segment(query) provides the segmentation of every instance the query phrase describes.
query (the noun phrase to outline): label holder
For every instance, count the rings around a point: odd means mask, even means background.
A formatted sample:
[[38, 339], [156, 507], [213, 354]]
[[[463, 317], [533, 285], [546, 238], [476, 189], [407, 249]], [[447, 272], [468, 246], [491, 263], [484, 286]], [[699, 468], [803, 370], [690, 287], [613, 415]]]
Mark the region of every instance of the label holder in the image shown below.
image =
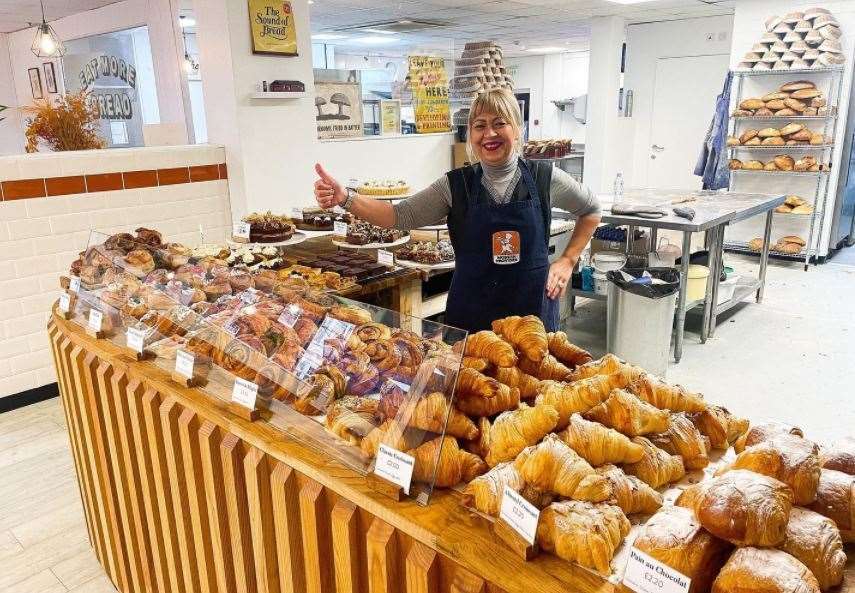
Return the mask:
[[182, 386], [188, 388], [201, 386], [204, 384], [204, 380], [198, 375], [195, 357], [189, 353], [184, 353], [192, 358], [192, 369], [189, 375], [178, 372], [179, 364], [179, 359], [184, 351], [179, 350], [176, 356], [176, 366], [170, 374], [172, 380]]
[[103, 313], [94, 308], [90, 310], [87, 322], [86, 333], [90, 336], [96, 339], [102, 339], [106, 337], [107, 333], [103, 328]]
[[[495, 536], [500, 539], [519, 557], [526, 561], [531, 560], [537, 556], [540, 550], [536, 540], [533, 542], [528, 541], [518, 530], [502, 517], [502, 512], [500, 509], [500, 516], [496, 518], [492, 526], [492, 529]], [[503, 492], [502, 509], [505, 507], [505, 495]], [[519, 496], [515, 491], [515, 495]]]
[[129, 332], [131, 332], [133, 328], [129, 328], [126, 330], [125, 339], [124, 354], [130, 358], [138, 362], [155, 358], [154, 353], [146, 349], [143, 341], [142, 340], [143, 347], [139, 350], [129, 345]]
[[[260, 418], [260, 411], [258, 408], [258, 386], [251, 382], [236, 377], [233, 388], [232, 399], [228, 405], [229, 410], [236, 415], [248, 421], [253, 422]], [[251, 403], [251, 407], [245, 404]]]
[[[76, 296], [77, 295], [65, 289], [61, 294], [57, 308], [58, 313], [61, 318], [67, 320], [72, 319], [76, 304]], [[67, 308], [64, 308], [64, 301], [67, 302]]]

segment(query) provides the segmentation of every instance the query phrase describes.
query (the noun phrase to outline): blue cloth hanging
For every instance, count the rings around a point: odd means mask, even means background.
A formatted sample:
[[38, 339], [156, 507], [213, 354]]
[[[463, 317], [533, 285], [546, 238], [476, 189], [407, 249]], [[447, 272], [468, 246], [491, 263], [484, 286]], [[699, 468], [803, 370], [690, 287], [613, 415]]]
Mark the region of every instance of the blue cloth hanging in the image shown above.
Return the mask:
[[716, 100], [715, 112], [705, 138], [699, 158], [693, 174], [703, 177], [703, 189], [708, 190], [729, 189], [730, 181], [729, 158], [728, 160], [726, 141], [728, 129], [730, 101], [733, 73], [729, 71], [726, 77], [722, 91]]

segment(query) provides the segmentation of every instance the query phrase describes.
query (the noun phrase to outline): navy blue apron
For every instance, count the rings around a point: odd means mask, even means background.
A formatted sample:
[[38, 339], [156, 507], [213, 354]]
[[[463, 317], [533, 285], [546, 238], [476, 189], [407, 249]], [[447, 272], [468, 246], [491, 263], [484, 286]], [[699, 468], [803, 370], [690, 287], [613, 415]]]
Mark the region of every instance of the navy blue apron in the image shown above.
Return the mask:
[[452, 193], [452, 210], [448, 219], [449, 232], [455, 252], [455, 268], [446, 308], [446, 323], [473, 332], [490, 328], [493, 320], [513, 315], [536, 315], [542, 319], [548, 331], [556, 331], [558, 323], [558, 300], [546, 298], [545, 289], [549, 269], [548, 250], [550, 210], [548, 196], [551, 169], [538, 169], [538, 184], [528, 164], [520, 159], [521, 177], [511, 202], [499, 204], [492, 201], [482, 184], [482, 168], [478, 165], [455, 170], [448, 174]]

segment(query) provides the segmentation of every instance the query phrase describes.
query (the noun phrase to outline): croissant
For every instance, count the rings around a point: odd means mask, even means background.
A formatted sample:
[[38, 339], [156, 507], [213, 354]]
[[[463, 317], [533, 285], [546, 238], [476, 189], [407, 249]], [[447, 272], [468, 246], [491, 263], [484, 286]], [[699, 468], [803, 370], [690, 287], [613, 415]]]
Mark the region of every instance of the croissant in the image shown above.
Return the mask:
[[643, 375], [629, 386], [628, 390], [644, 401], [660, 409], [667, 409], [673, 412], [701, 412], [705, 410], [707, 405], [703, 400], [701, 395], [690, 392], [680, 385], [673, 386], [666, 383], [649, 375]]
[[815, 444], [805, 439], [787, 434], [779, 434], [768, 440], [749, 447], [738, 455], [732, 465], [732, 469], [744, 469], [772, 477], [788, 485], [793, 491], [795, 505], [808, 505], [815, 499], [820, 477], [820, 465]]
[[602, 358], [587, 363], [580, 366], [573, 371], [569, 380], [576, 381], [598, 375], [611, 375], [615, 374], [619, 375], [622, 382], [621, 388], [625, 387], [647, 373], [639, 367], [629, 364], [621, 360], [612, 354], [606, 354]]
[[562, 331], [548, 333], [547, 336], [549, 353], [553, 355], [559, 361], [573, 368], [587, 363], [593, 360], [589, 352], [570, 342], [566, 333]]
[[736, 550], [730, 557], [713, 582], [712, 593], [734, 593], [738, 592], [765, 593], [820, 593], [819, 583], [804, 564], [785, 552], [779, 550], [745, 547]]
[[748, 430], [749, 424], [748, 420], [742, 419], [733, 415], [725, 408], [718, 406], [710, 405], [703, 412], [691, 413], [689, 417], [701, 433], [709, 437], [712, 448], [725, 450]]
[[618, 506], [628, 515], [637, 513], [648, 514], [656, 512], [663, 505], [663, 499], [662, 495], [635, 476], [628, 475], [616, 466], [609, 464], [596, 468], [597, 472], [608, 480], [612, 489], [612, 497], [609, 502]]
[[609, 572], [610, 563], [617, 549], [632, 527], [619, 507], [607, 504], [595, 504], [578, 501], [564, 501], [550, 504], [541, 514], [537, 530], [537, 541], [543, 549], [554, 554], [563, 559], [599, 571], [604, 574]]
[[497, 380], [486, 376], [476, 370], [466, 367], [461, 367], [458, 373], [456, 392], [459, 395], [473, 396], [483, 398], [491, 398], [497, 395], [501, 385]]
[[566, 429], [558, 434], [559, 438], [593, 466], [598, 466], [608, 463], [631, 463], [640, 461], [643, 455], [643, 449], [624, 435], [600, 424], [583, 419], [579, 414], [573, 414]]
[[522, 403], [517, 410], [504, 412], [497, 417], [493, 424], [487, 437], [487, 448], [485, 460], [491, 468], [500, 462], [512, 460], [525, 448], [538, 442], [555, 428], [558, 418], [558, 412], [550, 406], [540, 405], [532, 408]]
[[821, 454], [820, 461], [823, 468], [835, 470], [851, 475], [855, 475], [855, 438], [847, 437], [835, 443]]
[[676, 506], [667, 506], [658, 511], [643, 527], [633, 544], [634, 547], [691, 579], [689, 593], [707, 593], [713, 581], [734, 547], [727, 542], [713, 536], [702, 527], [691, 510]]
[[439, 392], [434, 392], [420, 399], [415, 406], [407, 423], [408, 426], [440, 434], [444, 426], [446, 434], [469, 440], [478, 438], [478, 430], [474, 423], [464, 414], [457, 410], [453, 405], [449, 405], [445, 395]]
[[520, 358], [519, 363], [520, 370], [540, 380], [553, 380], [562, 381], [569, 380], [572, 371], [553, 356], [548, 354], [540, 361], [535, 362], [525, 357]]
[[520, 393], [518, 388], [511, 388], [503, 384], [497, 383], [499, 388], [496, 396], [487, 398], [474, 395], [462, 395], [456, 398], [456, 404], [459, 409], [466, 414], [474, 416], [492, 416], [501, 412], [514, 409], [518, 407], [520, 400]]
[[525, 485], [523, 478], [512, 462], [504, 462], [497, 465], [486, 473], [473, 479], [464, 490], [464, 505], [474, 508], [483, 513], [493, 516], [498, 516], [500, 509], [502, 497], [505, 485], [518, 493]]
[[542, 321], [534, 315], [528, 315], [523, 317], [517, 316], [512, 316], [493, 321], [492, 328], [495, 333], [501, 335], [527, 358], [534, 362], [540, 362], [548, 352], [548, 345], [545, 327]]
[[847, 560], [839, 530], [832, 520], [817, 513], [803, 508], [795, 507], [791, 510], [786, 530], [786, 539], [780, 549], [790, 554], [805, 565], [817, 579], [821, 590], [825, 590], [840, 584], [843, 580], [845, 564]]
[[520, 397], [523, 399], [530, 399], [536, 397], [539, 391], [541, 381], [534, 377], [522, 371], [517, 367], [497, 367], [493, 375], [498, 381], [510, 387], [517, 387], [520, 391]]
[[375, 427], [375, 415], [377, 411], [378, 402], [372, 399], [353, 396], [349, 396], [334, 402], [328, 409], [325, 420], [325, 425], [330, 431], [351, 444], [358, 445]]
[[786, 528], [792, 504], [792, 491], [788, 486], [773, 478], [745, 470], [734, 470], [687, 488], [677, 499], [674, 504], [692, 509], [702, 526], [714, 535], [738, 546], [776, 546], [782, 543], [786, 536]]
[[363, 453], [372, 458], [376, 456], [381, 443], [386, 444], [399, 451], [406, 451], [415, 447], [421, 442], [423, 435], [420, 431], [405, 430], [393, 419], [387, 420], [373, 430], [361, 441], [360, 446]]
[[669, 413], [665, 410], [660, 410], [621, 389], [614, 389], [607, 399], [584, 414], [584, 418], [599, 422], [629, 436], [636, 436], [667, 431], [669, 426]]
[[517, 358], [512, 346], [505, 341], [493, 332], [485, 330], [476, 333], [469, 336], [465, 343], [465, 349], [463, 353], [465, 356], [483, 358], [496, 366], [502, 367], [513, 366], [517, 364]]
[[685, 468], [692, 470], [702, 469], [709, 464], [708, 454], [705, 442], [705, 438], [697, 429], [685, 413], [671, 414], [670, 425], [667, 431], [659, 434], [649, 435], [648, 438], [658, 447], [671, 454], [678, 455], [682, 457]]
[[408, 452], [415, 460], [412, 478], [415, 482], [433, 482], [435, 487], [452, 487], [462, 482], [468, 482], [487, 471], [487, 466], [481, 458], [467, 451], [459, 449], [456, 439], [452, 437], [446, 436], [433, 439]]
[[631, 442], [641, 445], [644, 451], [642, 459], [636, 463], [626, 464], [622, 467], [626, 473], [636, 476], [653, 488], [657, 488], [666, 484], [677, 481], [685, 475], [685, 470], [681, 457], [669, 454], [658, 448], [650, 441], [643, 437], [634, 437]]
[[745, 448], [762, 442], [778, 434], [788, 434], [800, 437], [804, 436], [803, 432], [800, 428], [780, 422], [774, 421], [768, 421], [757, 424], [754, 424], [733, 443], [734, 448], [737, 453], [742, 452]]
[[844, 542], [855, 542], [855, 477], [835, 470], [822, 469], [815, 501], [807, 507], [833, 520], [839, 529]]
[[483, 358], [474, 357], [470, 356], [465, 356], [462, 358], [461, 365], [463, 367], [470, 368], [482, 373], [484, 373], [491, 365], [489, 361]]
[[597, 474], [593, 468], [573, 450], [565, 444], [554, 434], [549, 434], [539, 444], [525, 448], [515, 460], [515, 465], [526, 483], [540, 490], [552, 492], [564, 497], [593, 502], [601, 502], [613, 495], [609, 482], [604, 476]]
[[572, 414], [586, 412], [607, 399], [612, 390], [615, 386], [611, 375], [602, 375], [570, 383], [564, 383], [552, 381], [542, 381], [540, 385], [540, 392], [535, 401], [537, 405], [549, 405], [555, 408], [559, 413], [559, 420], [558, 427], [562, 428], [566, 426]]
[[464, 448], [469, 451], [485, 459], [489, 448], [489, 442], [491, 430], [491, 425], [489, 419], [485, 417], [482, 417], [477, 420], [477, 427], [479, 431], [479, 435], [476, 439], [468, 441], [464, 443]]

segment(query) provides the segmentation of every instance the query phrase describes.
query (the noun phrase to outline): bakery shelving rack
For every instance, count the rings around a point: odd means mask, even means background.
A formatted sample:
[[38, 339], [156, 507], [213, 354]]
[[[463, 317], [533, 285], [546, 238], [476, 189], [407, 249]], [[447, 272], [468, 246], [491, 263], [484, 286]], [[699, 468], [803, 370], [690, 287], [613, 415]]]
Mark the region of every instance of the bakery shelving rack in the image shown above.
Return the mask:
[[[821, 122], [822, 129], [812, 130], [834, 139], [837, 128], [839, 104], [842, 89], [844, 69], [842, 65], [827, 68], [756, 71], [752, 70], [734, 70], [735, 98], [731, 107], [731, 112], [746, 98], [744, 94], [746, 80], [756, 78], [768, 82], [759, 94], [771, 93], [781, 84], [794, 79], [794, 74], [810, 80], [820, 89], [823, 78], [827, 113], [823, 115], [786, 117], [778, 116], [730, 116], [729, 134], [736, 137], [741, 124], [747, 125], [752, 122], [769, 121]], [[731, 191], [738, 191], [739, 180], [746, 176], [753, 179], [768, 175], [774, 182], [769, 189], [770, 193], [789, 193], [784, 180], [792, 178], [814, 178], [813, 201], [813, 214], [799, 216], [808, 226], [806, 248], [799, 254], [770, 253], [771, 257], [793, 261], [804, 261], [804, 267], [806, 271], [812, 259], [816, 260], [823, 231], [830, 183], [829, 171], [810, 172], [749, 170], [739, 169], [731, 172]], [[819, 145], [763, 146], [755, 147], [738, 146], [730, 147], [729, 154], [778, 152], [788, 154], [801, 151], [816, 155], [822, 164], [830, 164], [834, 143]], [[749, 249], [746, 242], [729, 239], [725, 243], [725, 249], [731, 252], [755, 255], [760, 254]], [[785, 220], [782, 215], [775, 220]]]

